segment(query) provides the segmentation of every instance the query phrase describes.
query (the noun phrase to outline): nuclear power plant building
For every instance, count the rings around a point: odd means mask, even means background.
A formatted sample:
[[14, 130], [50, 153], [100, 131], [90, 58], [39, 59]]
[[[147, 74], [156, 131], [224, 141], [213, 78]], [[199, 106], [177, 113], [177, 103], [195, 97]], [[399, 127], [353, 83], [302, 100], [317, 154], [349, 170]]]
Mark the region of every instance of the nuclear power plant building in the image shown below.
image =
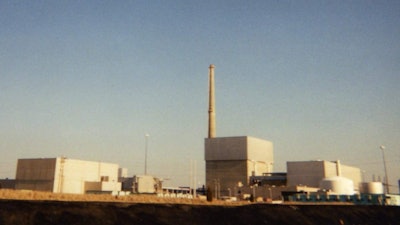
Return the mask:
[[90, 192], [106, 192], [121, 191], [121, 184], [118, 180], [119, 168], [118, 164], [99, 162], [79, 160], [62, 157], [55, 158], [22, 159], [18, 159], [17, 168], [15, 189], [28, 190], [47, 191], [57, 193], [61, 193], [82, 194]]
[[222, 195], [228, 195], [229, 190], [236, 190], [240, 184], [247, 186], [249, 183], [250, 176], [260, 176], [266, 173], [271, 173], [273, 170], [273, 146], [272, 142], [248, 136], [241, 136], [239, 137], [227, 137], [205, 138], [205, 145], [206, 177], [206, 186], [211, 189], [214, 193], [217, 191]]
[[[208, 136], [205, 140], [206, 185], [207, 189], [214, 193], [213, 195], [218, 198], [222, 196], [233, 196], [252, 193], [255, 196], [267, 196], [272, 199], [277, 198], [282, 198], [281, 191], [291, 193], [316, 191], [320, 189], [322, 183], [346, 182], [352, 184], [347, 193], [358, 191], [358, 187], [361, 182], [361, 172], [359, 168], [341, 165], [339, 161], [334, 162], [322, 161], [287, 162], [287, 173], [273, 173], [274, 158], [273, 157], [273, 144], [269, 141], [247, 136], [231, 137], [216, 137], [216, 130], [215, 83], [215, 67], [212, 63], [209, 67], [209, 92], [208, 121]], [[268, 187], [271, 193], [265, 193], [266, 188], [258, 188], [263, 186]]]
[[355, 190], [358, 190], [358, 187], [362, 180], [361, 170], [358, 168], [341, 164], [340, 161], [335, 161], [318, 160], [314, 161], [305, 161], [287, 162], [287, 186], [296, 186], [301, 185], [311, 187], [319, 187], [322, 180], [333, 177], [344, 177], [351, 180], [353, 182]]

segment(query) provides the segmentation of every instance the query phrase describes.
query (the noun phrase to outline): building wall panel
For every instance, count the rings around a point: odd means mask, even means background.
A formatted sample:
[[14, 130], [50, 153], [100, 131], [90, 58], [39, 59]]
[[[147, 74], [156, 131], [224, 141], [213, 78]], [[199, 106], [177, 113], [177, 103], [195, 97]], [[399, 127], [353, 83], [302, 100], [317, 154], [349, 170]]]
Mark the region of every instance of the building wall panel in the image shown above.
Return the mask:
[[100, 181], [109, 182], [118, 182], [118, 170], [119, 166], [116, 164], [107, 163], [91, 161], [87, 161], [71, 159], [65, 159], [64, 163], [60, 163], [60, 167], [64, 167], [60, 171], [64, 172], [58, 175], [62, 178], [61, 187], [61, 192], [66, 193], [85, 193], [85, 182], [102, 182]]
[[248, 161], [244, 160], [236, 161], [228, 160], [230, 161], [208, 161], [206, 165], [206, 183], [213, 193], [216, 193], [216, 187], [221, 191], [221, 195], [227, 195], [229, 187], [232, 191], [237, 188], [239, 181], [244, 185], [248, 185]]
[[247, 141], [246, 137], [224, 137], [222, 138], [209, 138], [205, 139], [205, 159], [208, 160], [243, 160], [247, 159]]
[[52, 191], [53, 187], [55, 172], [56, 158], [50, 158], [48, 159], [19, 159], [17, 163], [16, 182], [15, 188], [18, 189], [34, 190], [45, 191]]
[[266, 162], [270, 163], [271, 166], [273, 162], [273, 146], [272, 142], [251, 137], [247, 137], [247, 159], [254, 160], [262, 162]]
[[324, 166], [323, 161], [307, 161], [303, 162], [302, 161], [298, 162], [287, 162], [287, 180], [288, 186], [304, 185], [314, 187], [319, 187], [320, 181], [324, 178], [325, 174]]

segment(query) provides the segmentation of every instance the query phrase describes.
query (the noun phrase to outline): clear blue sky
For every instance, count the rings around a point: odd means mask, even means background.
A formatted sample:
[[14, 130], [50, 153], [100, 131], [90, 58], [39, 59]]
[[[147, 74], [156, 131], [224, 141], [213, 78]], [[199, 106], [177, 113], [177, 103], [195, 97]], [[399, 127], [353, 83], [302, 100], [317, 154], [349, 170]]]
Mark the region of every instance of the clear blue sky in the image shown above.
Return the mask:
[[274, 143], [275, 171], [286, 171], [286, 161], [323, 159], [328, 160], [341, 160], [343, 164], [356, 166], [364, 170], [366, 179], [384, 175], [380, 145], [385, 145], [388, 169], [392, 184], [397, 185], [400, 173], [400, 1], [163, 1], [0, 1], [0, 178], [14, 178], [17, 158], [68, 156], [73, 158], [117, 163], [128, 168], [130, 175], [144, 173], [145, 134], [150, 133], [149, 144], [148, 171], [157, 176], [170, 178], [170, 185], [185, 185], [189, 183], [190, 161], [196, 159], [200, 184], [204, 181], [204, 139], [207, 134], [207, 85], [209, 63], [215, 64], [216, 90], [217, 136], [247, 135], [269, 140]]

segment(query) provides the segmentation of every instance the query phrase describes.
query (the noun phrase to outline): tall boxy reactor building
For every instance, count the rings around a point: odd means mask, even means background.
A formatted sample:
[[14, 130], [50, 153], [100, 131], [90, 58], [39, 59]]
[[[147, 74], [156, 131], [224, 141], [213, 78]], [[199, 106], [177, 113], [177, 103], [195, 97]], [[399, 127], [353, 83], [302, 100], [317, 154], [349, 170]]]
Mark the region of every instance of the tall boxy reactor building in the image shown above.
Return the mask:
[[206, 178], [206, 186], [211, 188], [214, 193], [218, 191], [220, 194], [228, 196], [229, 195], [228, 190], [235, 190], [236, 187], [249, 184], [251, 176], [261, 176], [266, 173], [271, 173], [273, 169], [273, 146], [271, 142], [253, 137], [243, 136], [239, 137], [206, 138], [205, 142]]
[[273, 170], [273, 146], [272, 142], [248, 136], [230, 137], [216, 137], [215, 91], [214, 80], [214, 65], [210, 65], [209, 70], [209, 108], [208, 113], [209, 117], [208, 130], [208, 138], [205, 139], [206, 182], [206, 186], [214, 193], [219, 193], [223, 195], [228, 195], [229, 190], [233, 191], [238, 187], [249, 184], [251, 176], [260, 176], [266, 173], [271, 173]]

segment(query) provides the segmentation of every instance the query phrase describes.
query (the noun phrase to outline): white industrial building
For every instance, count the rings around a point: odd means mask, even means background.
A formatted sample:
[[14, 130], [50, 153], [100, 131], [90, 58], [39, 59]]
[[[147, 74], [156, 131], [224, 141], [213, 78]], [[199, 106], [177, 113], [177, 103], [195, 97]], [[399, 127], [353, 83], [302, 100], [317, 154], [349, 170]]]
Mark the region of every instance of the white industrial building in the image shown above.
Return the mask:
[[321, 186], [321, 182], [329, 178], [339, 177], [346, 178], [352, 181], [355, 191], [358, 191], [359, 186], [362, 181], [362, 175], [360, 169], [352, 166], [341, 165], [339, 161], [331, 161], [320, 160], [316, 161], [303, 161], [287, 162], [287, 186], [298, 186], [319, 187]]
[[132, 190], [133, 193], [139, 193], [152, 194], [162, 192], [162, 182], [158, 178], [148, 175], [137, 175], [133, 177]]
[[123, 173], [126, 171], [120, 169], [118, 164], [99, 162], [79, 160], [62, 157], [58, 157], [56, 158], [20, 159], [18, 160], [17, 167], [15, 188], [22, 190], [30, 190], [47, 191], [57, 193], [62, 193], [83, 194], [89, 192], [106, 192], [121, 191], [121, 184], [118, 180], [119, 173]]

